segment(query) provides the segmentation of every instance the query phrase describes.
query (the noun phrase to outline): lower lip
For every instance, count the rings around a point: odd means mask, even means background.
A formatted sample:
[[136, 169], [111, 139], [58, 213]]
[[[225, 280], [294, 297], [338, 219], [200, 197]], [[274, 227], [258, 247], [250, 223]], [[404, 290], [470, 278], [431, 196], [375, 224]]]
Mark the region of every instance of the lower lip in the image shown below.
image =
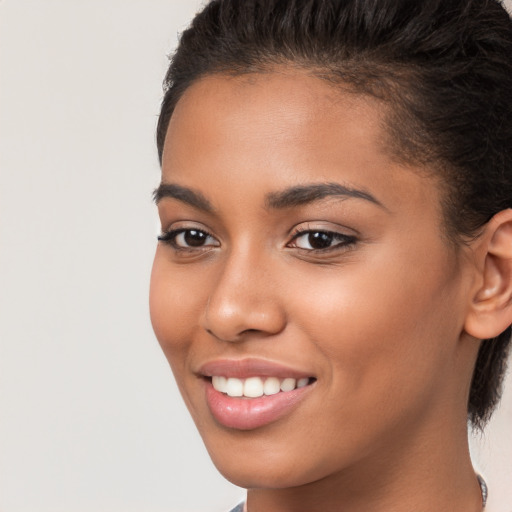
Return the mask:
[[313, 384], [287, 392], [280, 392], [274, 395], [264, 396], [257, 398], [251, 398], [231, 397], [214, 389], [211, 381], [206, 381], [206, 397], [209, 409], [216, 420], [222, 425], [229, 428], [241, 430], [250, 430], [262, 427], [276, 421], [289, 413], [302, 401], [312, 388]]

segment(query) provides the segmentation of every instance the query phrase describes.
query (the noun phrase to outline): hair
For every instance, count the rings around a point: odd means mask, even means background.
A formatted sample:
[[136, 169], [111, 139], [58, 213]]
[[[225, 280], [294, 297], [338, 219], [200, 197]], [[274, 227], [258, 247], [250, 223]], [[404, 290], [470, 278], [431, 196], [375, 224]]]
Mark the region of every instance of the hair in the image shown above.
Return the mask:
[[[267, 72], [278, 66], [294, 66], [353, 92], [378, 98], [388, 107], [386, 126], [392, 153], [397, 160], [435, 170], [444, 184], [443, 205], [444, 222], [449, 239], [459, 244], [478, 235], [482, 227], [498, 212], [512, 206], [512, 20], [498, 0], [212, 0], [197, 14], [189, 28], [183, 32], [164, 81], [164, 95], [157, 130], [157, 146], [161, 163], [167, 128], [177, 102], [189, 86], [206, 75], [219, 74], [238, 75]], [[483, 428], [500, 399], [511, 334], [510, 327], [499, 336], [482, 342], [475, 365], [468, 403], [468, 418], [475, 428]]]

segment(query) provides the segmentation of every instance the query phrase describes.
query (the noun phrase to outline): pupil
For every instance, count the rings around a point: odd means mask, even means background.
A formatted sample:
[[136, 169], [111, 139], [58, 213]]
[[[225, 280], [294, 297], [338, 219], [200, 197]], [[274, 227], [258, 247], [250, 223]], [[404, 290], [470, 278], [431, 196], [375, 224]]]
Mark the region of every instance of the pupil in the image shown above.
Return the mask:
[[200, 231], [196, 230], [187, 230], [184, 235], [184, 239], [188, 246], [196, 247], [201, 246], [204, 244], [206, 238], [206, 234]]
[[332, 243], [333, 237], [331, 234], [320, 232], [315, 232], [308, 235], [308, 241], [312, 248], [317, 249], [324, 249], [330, 247]]

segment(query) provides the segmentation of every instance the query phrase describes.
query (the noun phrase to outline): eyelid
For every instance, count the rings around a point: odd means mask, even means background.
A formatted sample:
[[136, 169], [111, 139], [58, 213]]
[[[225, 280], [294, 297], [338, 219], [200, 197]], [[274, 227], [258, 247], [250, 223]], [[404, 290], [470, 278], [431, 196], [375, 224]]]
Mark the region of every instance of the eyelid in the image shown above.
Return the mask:
[[[289, 248], [312, 254], [324, 254], [339, 251], [345, 251], [355, 244], [359, 239], [359, 233], [355, 232], [355, 230], [339, 226], [335, 227], [331, 224], [328, 226], [320, 224], [315, 224], [310, 222], [305, 224], [294, 227], [291, 231], [289, 240], [286, 245]], [[338, 240], [338, 242], [331, 246], [324, 248], [313, 248], [309, 249], [292, 245], [291, 244], [301, 237], [313, 233], [325, 233], [333, 236], [334, 241]], [[352, 233], [347, 233], [346, 231], [350, 231]]]
[[164, 222], [162, 218], [161, 231], [161, 237], [171, 233], [181, 232], [191, 230], [195, 230], [203, 232], [216, 239], [219, 238], [213, 234], [213, 231], [210, 227], [203, 223], [195, 220], [185, 218], [181, 220], [171, 220]]
[[324, 232], [346, 237], [351, 237], [360, 238], [360, 233], [355, 229], [343, 225], [325, 221], [313, 222], [310, 221], [297, 224], [290, 230], [289, 234], [290, 238], [295, 237], [304, 233], [315, 232]]
[[[157, 236], [158, 241], [170, 246], [177, 252], [195, 252], [204, 251], [212, 248], [213, 247], [220, 247], [220, 242], [217, 237], [210, 232], [210, 230], [202, 226], [184, 224], [173, 227], [172, 226], [162, 231], [160, 235]], [[188, 231], [195, 231], [203, 233], [207, 237], [212, 239], [216, 242], [203, 245], [195, 246], [181, 246], [176, 243], [176, 239], [181, 233], [185, 233]]]
[[331, 235], [335, 238], [343, 239], [349, 241], [355, 241], [358, 239], [353, 235], [349, 235], [341, 233], [335, 231], [331, 231], [323, 229], [313, 229], [311, 230], [306, 230], [297, 232], [292, 238], [290, 242], [302, 237], [307, 234], [318, 233], [323, 233]]

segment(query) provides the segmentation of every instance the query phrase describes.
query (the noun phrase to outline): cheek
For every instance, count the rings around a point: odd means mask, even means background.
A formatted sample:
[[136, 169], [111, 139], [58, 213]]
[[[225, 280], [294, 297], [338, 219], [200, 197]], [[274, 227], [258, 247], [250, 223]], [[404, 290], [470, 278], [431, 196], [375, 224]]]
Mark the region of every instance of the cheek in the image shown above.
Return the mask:
[[204, 287], [201, 287], [201, 279], [196, 275], [182, 271], [169, 263], [165, 253], [165, 248], [159, 247], [156, 254], [151, 275], [150, 290], [150, 313], [152, 325], [156, 336], [169, 362], [174, 370], [183, 363], [191, 344], [201, 310]]
[[454, 349], [462, 325], [454, 308], [458, 286], [457, 273], [445, 251], [426, 257], [411, 250], [382, 252], [363, 265], [359, 262], [317, 273], [314, 280], [302, 280], [301, 293], [290, 291], [289, 297], [308, 297], [307, 303], [295, 302], [297, 312], [293, 316], [301, 321], [301, 328], [318, 348], [331, 368], [330, 377], [333, 388], [342, 389], [345, 397], [352, 397], [355, 402], [371, 404], [379, 409], [395, 401], [409, 402], [421, 394], [430, 393], [429, 385], [440, 381], [436, 377], [448, 369], [443, 367], [450, 360], [449, 352]]

